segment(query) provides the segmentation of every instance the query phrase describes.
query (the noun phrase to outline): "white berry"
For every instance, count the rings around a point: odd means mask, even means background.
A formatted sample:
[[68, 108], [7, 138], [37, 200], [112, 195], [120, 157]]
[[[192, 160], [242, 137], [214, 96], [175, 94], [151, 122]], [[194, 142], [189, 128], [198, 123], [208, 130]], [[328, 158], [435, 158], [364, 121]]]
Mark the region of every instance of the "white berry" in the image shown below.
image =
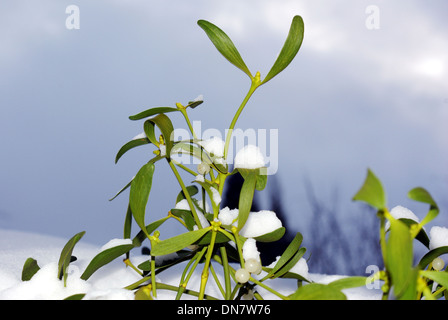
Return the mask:
[[201, 162], [203, 163], [198, 164], [197, 169], [199, 174], [204, 175], [209, 173], [210, 171], [210, 166], [208, 164]]
[[444, 265], [444, 260], [439, 257], [433, 260], [432, 265], [434, 270], [439, 271], [443, 269]]
[[235, 277], [238, 282], [243, 284], [247, 282], [249, 280], [250, 276], [249, 272], [245, 269], [243, 269], [241, 268], [235, 272]]
[[245, 261], [245, 268], [248, 272], [256, 274], [258, 274], [262, 271], [262, 267], [260, 263], [257, 259], [251, 258]]

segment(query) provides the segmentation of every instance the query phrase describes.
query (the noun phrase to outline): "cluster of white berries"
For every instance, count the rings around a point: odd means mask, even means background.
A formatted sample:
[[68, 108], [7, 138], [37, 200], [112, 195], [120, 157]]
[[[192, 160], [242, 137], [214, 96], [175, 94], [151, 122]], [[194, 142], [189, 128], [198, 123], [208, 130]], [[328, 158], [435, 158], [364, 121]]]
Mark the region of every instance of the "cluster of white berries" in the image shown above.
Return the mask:
[[261, 263], [256, 259], [252, 258], [245, 260], [245, 264], [244, 268], [241, 268], [235, 272], [235, 277], [238, 282], [243, 284], [247, 282], [248, 282], [251, 273], [256, 274], [260, 274], [262, 270], [262, 268]]

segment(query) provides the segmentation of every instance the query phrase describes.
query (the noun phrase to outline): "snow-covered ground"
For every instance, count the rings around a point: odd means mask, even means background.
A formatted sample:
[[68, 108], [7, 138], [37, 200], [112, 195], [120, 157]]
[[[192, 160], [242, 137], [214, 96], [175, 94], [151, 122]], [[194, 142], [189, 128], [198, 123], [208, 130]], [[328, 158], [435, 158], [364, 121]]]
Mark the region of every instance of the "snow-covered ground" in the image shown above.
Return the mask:
[[[80, 276], [91, 260], [101, 249], [101, 247], [85, 243], [81, 239], [74, 248], [73, 255], [77, 257], [77, 261], [71, 263], [69, 267], [69, 274], [66, 288], [57, 277], [57, 265], [61, 251], [68, 239], [33, 233], [0, 229], [0, 300], [16, 300], [23, 299], [30, 300], [63, 299], [73, 294], [86, 293], [85, 299], [108, 299], [117, 300], [134, 298], [134, 293], [122, 288], [139, 280], [140, 276], [130, 268], [126, 267], [120, 258], [105, 266], [92, 275], [87, 281], [81, 280]], [[380, 290], [361, 288], [344, 290], [348, 299], [380, 299], [381, 295]], [[41, 269], [36, 273], [30, 281], [21, 282], [21, 274], [24, 262], [30, 257], [36, 259]], [[278, 291], [286, 295], [294, 293], [296, 285], [296, 281], [281, 279], [268, 280], [270, 285]], [[183, 266], [179, 266], [168, 272], [160, 273], [158, 277], [160, 281], [177, 286], [178, 278]], [[342, 277], [337, 275], [324, 275], [309, 273], [310, 280], [321, 283], [328, 283]], [[160, 291], [157, 299], [171, 300], [174, 296], [170, 291], [164, 292]], [[258, 289], [265, 299], [273, 300], [278, 298], [259, 287]], [[135, 256], [130, 257], [135, 265], [144, 261], [148, 256]], [[191, 278], [192, 289], [196, 290], [200, 275], [196, 274]], [[219, 291], [212, 286], [208, 286], [208, 293], [216, 297], [220, 297]], [[187, 295], [183, 295], [184, 299], [195, 298]]]

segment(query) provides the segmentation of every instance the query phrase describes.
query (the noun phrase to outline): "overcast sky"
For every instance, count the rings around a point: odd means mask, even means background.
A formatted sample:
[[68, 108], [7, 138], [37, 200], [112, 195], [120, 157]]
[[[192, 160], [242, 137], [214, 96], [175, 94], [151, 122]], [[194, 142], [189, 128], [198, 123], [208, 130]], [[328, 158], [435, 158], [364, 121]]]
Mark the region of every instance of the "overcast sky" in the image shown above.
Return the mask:
[[[278, 181], [292, 227], [304, 232], [311, 218], [303, 181], [311, 180], [320, 199], [330, 199], [334, 189], [338, 192], [338, 205], [354, 219], [362, 219], [364, 213], [350, 200], [361, 185], [369, 167], [382, 179], [388, 195], [388, 204], [410, 206], [421, 219], [427, 208], [408, 201], [406, 195], [411, 188], [421, 185], [429, 190], [444, 209], [435, 223], [447, 226], [448, 158], [448, 23], [445, 16], [448, 6], [446, 1], [392, 1], [330, 0], [286, 1], [160, 1], [135, 0], [95, 1], [38, 1], [4, 0], [0, 4], [0, 228], [27, 230], [67, 237], [86, 229], [85, 240], [101, 244], [121, 235], [127, 204], [127, 193], [112, 202], [108, 201], [152, 155], [151, 147], [132, 150], [114, 165], [115, 154], [123, 144], [142, 131], [142, 122], [128, 121], [128, 116], [153, 106], [173, 106], [177, 102], [185, 103], [203, 93], [205, 103], [191, 112], [191, 119], [201, 121], [201, 129], [213, 128], [224, 132], [250, 85], [246, 75], [226, 61], [215, 49], [196, 22], [205, 19], [217, 24], [231, 37], [251, 71], [266, 74], [281, 48], [294, 15], [301, 15], [305, 23], [305, 38], [300, 52], [288, 68], [256, 92], [236, 126], [243, 129], [278, 130]], [[148, 219], [162, 217], [173, 206], [179, 187], [164, 162], [157, 169], [149, 207]], [[79, 29], [68, 29], [66, 7], [76, 5], [80, 12]], [[184, 126], [181, 117], [173, 115], [175, 125]]]

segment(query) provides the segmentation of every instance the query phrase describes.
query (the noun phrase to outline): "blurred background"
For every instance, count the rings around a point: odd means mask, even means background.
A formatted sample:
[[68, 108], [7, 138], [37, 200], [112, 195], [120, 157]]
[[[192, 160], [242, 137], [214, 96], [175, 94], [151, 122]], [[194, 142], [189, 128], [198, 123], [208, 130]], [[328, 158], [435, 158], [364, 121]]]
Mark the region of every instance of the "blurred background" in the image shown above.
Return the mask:
[[[50, 1], [5, 0], [0, 5], [0, 228], [36, 232], [68, 238], [85, 229], [84, 241], [101, 245], [113, 238], [122, 237], [122, 227], [128, 203], [128, 192], [111, 202], [110, 198], [128, 182], [152, 155], [152, 147], [141, 147], [128, 152], [116, 165], [113, 160], [120, 147], [142, 131], [143, 122], [132, 122], [127, 117], [154, 106], [174, 106], [176, 102], [186, 103], [203, 93], [205, 103], [190, 112], [191, 119], [201, 121], [202, 129], [213, 128], [224, 132], [250, 86], [248, 77], [225, 60], [216, 50], [196, 21], [203, 18], [221, 27], [232, 39], [252, 73], [260, 71], [263, 77], [268, 72], [284, 42], [293, 16], [301, 14], [305, 23], [305, 37], [300, 51], [290, 66], [255, 93], [236, 125], [242, 129], [278, 129], [278, 172], [269, 178], [268, 188], [257, 195], [257, 206], [264, 210], [280, 205], [289, 233], [301, 232], [311, 255], [310, 272], [351, 273], [377, 261], [368, 260], [371, 252], [377, 253], [377, 222], [374, 211], [350, 200], [362, 184], [369, 167], [381, 179], [388, 195], [389, 208], [400, 205], [410, 208], [422, 220], [428, 207], [408, 200], [407, 191], [418, 186], [426, 188], [440, 205], [442, 212], [430, 225], [448, 226], [448, 69], [448, 2], [441, 0], [427, 2], [414, 0], [378, 1], [349, 0], [277, 1], [144, 0]], [[147, 221], [164, 216], [173, 207], [179, 187], [167, 165], [161, 162], [157, 168], [149, 201]], [[162, 236], [169, 237], [181, 229], [175, 223], [164, 226]], [[175, 125], [185, 127], [181, 114], [172, 116]], [[73, 4], [78, 12], [67, 10]]]

